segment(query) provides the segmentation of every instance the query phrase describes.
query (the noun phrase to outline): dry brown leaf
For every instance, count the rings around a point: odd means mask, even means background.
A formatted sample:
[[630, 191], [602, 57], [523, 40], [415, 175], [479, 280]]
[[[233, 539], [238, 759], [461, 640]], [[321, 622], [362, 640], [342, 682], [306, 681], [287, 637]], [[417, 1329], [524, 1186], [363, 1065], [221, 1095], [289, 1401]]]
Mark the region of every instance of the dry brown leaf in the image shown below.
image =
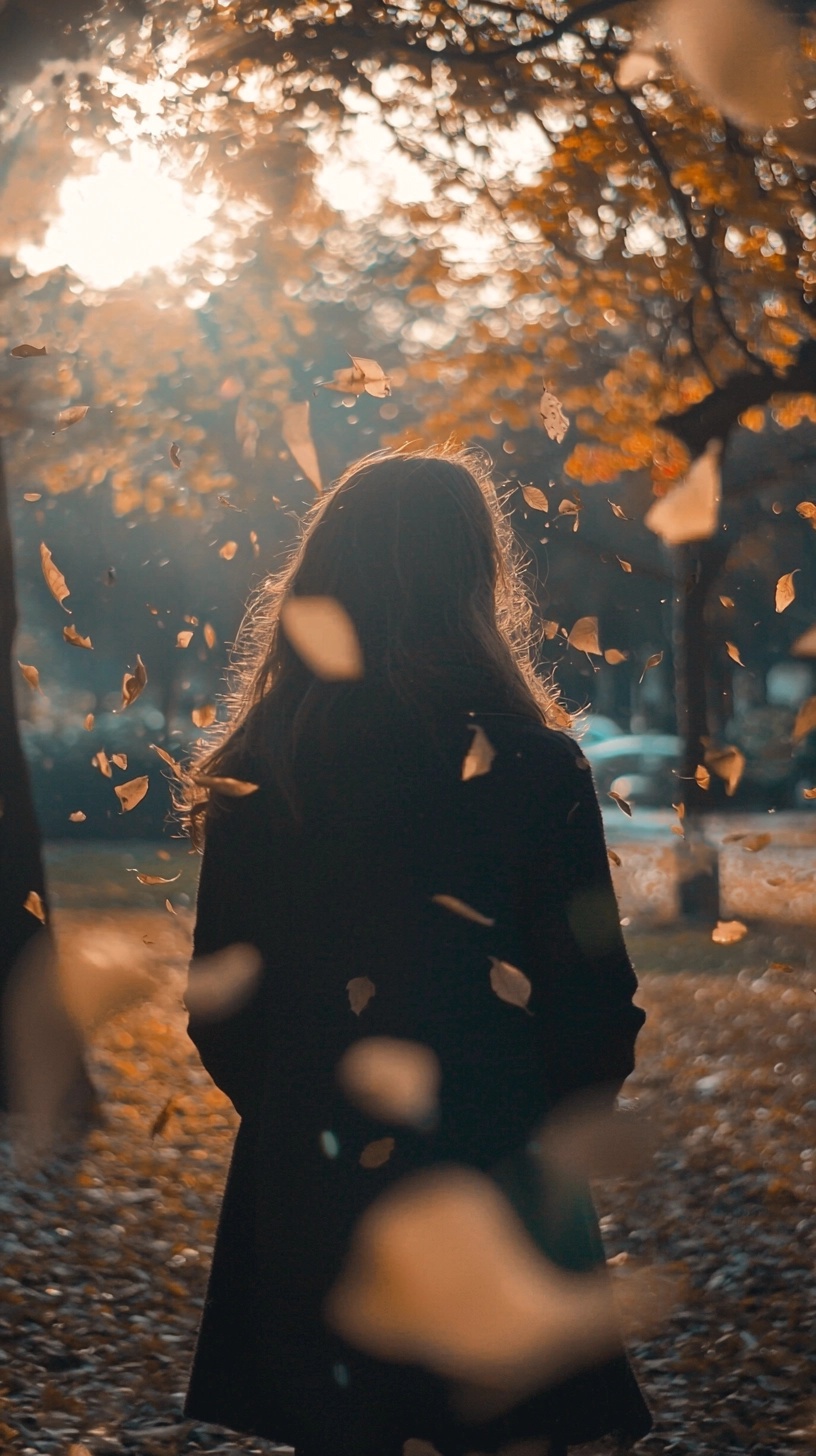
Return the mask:
[[207, 704], [192, 710], [191, 716], [194, 725], [202, 729], [206, 729], [214, 723], [217, 711], [214, 705]]
[[618, 854], [614, 850], [607, 848], [608, 857], [613, 865], [621, 868], [622, 862]]
[[318, 494], [322, 493], [322, 483], [318, 456], [311, 432], [310, 423], [310, 404], [308, 400], [288, 404], [283, 410], [282, 419], [282, 438], [304, 476], [312, 485]]
[[68, 815], [70, 823], [78, 823], [85, 822], [87, 817], [83, 811], [75, 811]]
[[698, 764], [695, 770], [694, 778], [699, 787], [703, 790], [708, 790], [710, 783], [710, 773], [704, 766]]
[[376, 993], [376, 987], [369, 977], [365, 976], [351, 978], [346, 986], [351, 1010], [358, 1016]]
[[180, 878], [181, 872], [171, 877], [164, 877], [147, 874], [134, 869], [128, 871], [135, 874], [137, 881], [141, 884], [151, 886], [167, 884], [174, 882]]
[[123, 784], [114, 786], [114, 790], [120, 801], [122, 813], [129, 812], [139, 804], [147, 794], [149, 786], [149, 779], [147, 775], [143, 775]]
[[547, 497], [541, 489], [530, 485], [522, 485], [521, 489], [524, 500], [528, 507], [532, 509], [544, 512], [549, 512], [549, 502]]
[[217, 640], [216, 634], [214, 629], [210, 623], [205, 623], [203, 630], [204, 639], [206, 644], [209, 649], [213, 649], [215, 647]]
[[805, 800], [811, 800], [816, 799], [816, 787], [803, 789], [803, 796]]
[[539, 411], [544, 428], [550, 439], [560, 444], [563, 440], [569, 427], [569, 421], [559, 400], [545, 383], [539, 403]]
[[[40, 543], [40, 555], [43, 574], [46, 582], [55, 600], [62, 606], [66, 598], [71, 594], [64, 577], [54, 563], [49, 549], [44, 543]], [[70, 615], [70, 609], [63, 608]]]
[[733, 609], [735, 606], [735, 602], [730, 596], [724, 595], [720, 595], [719, 600], [724, 607], [728, 609]]
[[722, 449], [720, 441], [710, 441], [704, 452], [694, 460], [685, 479], [668, 493], [652, 504], [644, 518], [644, 524], [670, 546], [710, 538], [718, 528], [721, 491], [720, 460]]
[[608, 797], [612, 799], [627, 816], [632, 817], [632, 809], [630, 803], [614, 789], [608, 790]]
[[546, 640], [553, 640], [559, 631], [559, 624], [555, 621], [544, 619], [541, 624], [542, 637]]
[[151, 1125], [150, 1134], [151, 1140], [160, 1135], [166, 1127], [172, 1114], [176, 1110], [177, 1100], [175, 1094], [169, 1097], [162, 1107]]
[[496, 751], [482, 728], [478, 725], [469, 725], [473, 734], [472, 740], [462, 764], [461, 773], [461, 779], [465, 781], [489, 773], [494, 759], [496, 755]]
[[616, 557], [621, 567], [625, 573], [631, 574], [633, 570], [631, 563], [619, 557]]
[[351, 366], [335, 371], [331, 381], [322, 384], [318, 387], [349, 394], [359, 394], [366, 392], [377, 398], [382, 398], [391, 394], [390, 380], [378, 363], [373, 359], [349, 355]]
[[202, 774], [193, 774], [192, 779], [199, 786], [222, 794], [228, 797], [243, 797], [255, 793], [260, 788], [259, 784], [226, 776]]
[[194, 632], [190, 630], [184, 630], [177, 633], [177, 648], [186, 649], [194, 636]]
[[229, 540], [222, 545], [218, 553], [221, 558], [225, 560], [230, 561], [234, 558], [238, 549], [237, 541]]
[[619, 519], [626, 520], [630, 520], [630, 519], [619, 505], [610, 499], [607, 498], [614, 515]]
[[532, 989], [531, 983], [527, 976], [512, 964], [491, 956], [490, 985], [497, 997], [509, 1004], [519, 1007], [530, 1014], [528, 1004]]
[[733, 796], [743, 774], [746, 762], [744, 754], [734, 745], [728, 745], [722, 748], [717, 748], [707, 739], [703, 739], [704, 747], [704, 761], [706, 766], [711, 769], [721, 778], [725, 780], [727, 797]]
[[11, 357], [18, 358], [23, 358], [38, 357], [46, 355], [47, 351], [46, 346], [38, 347], [27, 343], [23, 343], [14, 347], [10, 351]]
[[797, 513], [805, 519], [810, 520], [812, 526], [816, 530], [816, 503], [809, 501], [803, 501], [797, 504], [796, 509]]
[[431, 1048], [420, 1043], [392, 1037], [371, 1036], [359, 1039], [352, 1043], [341, 1058], [337, 1070], [337, 1080], [348, 1100], [368, 1115], [390, 1123], [394, 1122], [427, 1128], [436, 1113], [441, 1074], [438, 1058]]
[[363, 1168], [372, 1169], [382, 1166], [389, 1160], [395, 1145], [395, 1139], [390, 1136], [367, 1143], [360, 1154], [359, 1163]]
[[179, 445], [175, 441], [170, 443], [169, 452], [169, 458], [172, 465], [177, 469], [181, 469], [181, 455]]
[[98, 768], [105, 777], [112, 778], [112, 772], [108, 758], [104, 750], [99, 750], [93, 757], [91, 761], [92, 765]]
[[158, 754], [158, 755], [172, 770], [177, 779], [184, 781], [185, 776], [183, 771], [177, 761], [165, 750], [161, 747], [155, 744], [150, 744], [150, 748]]
[[797, 32], [777, 6], [762, 0], [663, 0], [653, 19], [665, 41], [669, 44], [674, 62], [706, 102], [739, 126], [762, 130], [783, 125], [797, 113], [800, 103], [798, 77], [800, 55]]
[[495, 925], [495, 920], [487, 917], [456, 897], [444, 894], [438, 894], [431, 897], [432, 901], [465, 919], [484, 926], [491, 927]]
[[712, 941], [718, 944], [729, 945], [741, 941], [747, 933], [747, 926], [739, 920], [725, 921], [718, 920], [716, 925], [711, 934]]
[[88, 650], [93, 650], [93, 645], [90, 637], [83, 637], [73, 624], [67, 624], [63, 629], [63, 637], [65, 641], [74, 646]]
[[39, 671], [35, 666], [23, 663], [18, 660], [18, 665], [24, 678], [30, 687], [34, 690], [42, 693], [39, 678]]
[[23, 499], [28, 502], [36, 502], [42, 499], [42, 494], [37, 492], [27, 492], [23, 494]]
[[127, 754], [122, 753], [115, 753], [111, 755], [111, 762], [122, 771], [126, 771], [128, 764]]
[[23, 904], [23, 908], [44, 924], [46, 920], [46, 913], [44, 903], [40, 894], [34, 890], [30, 890]]
[[767, 846], [772, 841], [772, 836], [767, 833], [762, 833], [746, 838], [743, 847], [744, 851], [755, 853], [759, 852]]
[[359, 680], [363, 675], [363, 655], [355, 627], [348, 613], [337, 600], [329, 596], [289, 596], [284, 602], [280, 617], [281, 626], [292, 647], [309, 669], [318, 677], [326, 681]]
[[122, 711], [131, 705], [140, 695], [147, 683], [148, 679], [145, 665], [137, 653], [136, 662], [136, 668], [132, 674], [126, 671], [123, 677], [122, 688]]
[[602, 655], [598, 637], [598, 618], [594, 616], [588, 616], [577, 619], [567, 637], [570, 645], [577, 650], [594, 655]]
[[725, 641], [726, 649], [729, 656], [734, 662], [741, 666], [745, 666], [741, 659], [738, 647], [733, 642]]
[[77, 405], [66, 408], [58, 413], [56, 421], [56, 426], [58, 430], [67, 428], [83, 420], [88, 412], [89, 406], [85, 405]]
[[616, 649], [611, 648], [606, 650], [603, 655], [608, 664], [617, 665], [627, 660], [629, 654]]
[[781, 613], [789, 607], [795, 599], [796, 593], [793, 579], [797, 569], [778, 578], [775, 591], [775, 609], [777, 613]]
[[792, 738], [795, 743], [816, 728], [816, 696], [811, 696], [799, 707], [792, 732]]
[[93, 713], [88, 713], [84, 720], [84, 729], [88, 731], [92, 731], [95, 724], [95, 718]]
[[794, 971], [795, 967], [788, 963], [773, 961], [769, 965], [768, 969], [772, 971], [789, 973]]
[[655, 667], [661, 663], [664, 655], [662, 650], [649, 656], [644, 666], [643, 671], [638, 683], [642, 683], [647, 671]]

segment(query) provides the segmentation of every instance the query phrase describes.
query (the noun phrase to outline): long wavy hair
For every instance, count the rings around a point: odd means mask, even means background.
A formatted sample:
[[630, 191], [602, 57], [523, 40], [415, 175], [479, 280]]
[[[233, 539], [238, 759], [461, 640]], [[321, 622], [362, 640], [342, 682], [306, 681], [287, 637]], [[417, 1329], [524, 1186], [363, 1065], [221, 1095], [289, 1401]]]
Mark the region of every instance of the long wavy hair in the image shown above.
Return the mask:
[[203, 743], [191, 764], [182, 809], [194, 842], [201, 844], [205, 814], [212, 796], [194, 784], [193, 775], [240, 777], [247, 772], [275, 785], [298, 816], [296, 760], [301, 748], [328, 727], [341, 699], [359, 685], [318, 679], [295, 651], [281, 625], [281, 607], [289, 596], [327, 596], [336, 599], [351, 617], [362, 649], [365, 681], [381, 683], [406, 709], [422, 719], [428, 702], [444, 702], [446, 686], [462, 671], [476, 677], [505, 710], [559, 728], [569, 727], [569, 715], [559, 703], [551, 676], [539, 676], [536, 662], [540, 638], [533, 628], [533, 605], [523, 580], [523, 560], [485, 458], [475, 452], [445, 446], [431, 450], [380, 451], [357, 462], [317, 501], [303, 521], [300, 538], [284, 567], [261, 583], [249, 604], [232, 653], [227, 691], [228, 719], [217, 730], [218, 742]]

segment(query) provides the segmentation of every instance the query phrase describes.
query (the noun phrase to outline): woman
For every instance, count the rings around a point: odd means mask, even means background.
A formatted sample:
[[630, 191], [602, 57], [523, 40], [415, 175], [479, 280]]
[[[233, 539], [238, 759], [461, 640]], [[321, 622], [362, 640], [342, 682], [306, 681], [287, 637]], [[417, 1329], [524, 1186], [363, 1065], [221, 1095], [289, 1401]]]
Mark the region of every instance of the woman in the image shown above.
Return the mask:
[[[443, 1164], [490, 1172], [515, 1167], [515, 1205], [535, 1235], [537, 1214], [517, 1158], [553, 1107], [574, 1092], [598, 1088], [610, 1104], [633, 1067], [633, 1045], [645, 1014], [631, 1003], [637, 982], [623, 943], [592, 776], [574, 740], [547, 724], [569, 721], [533, 668], [529, 605], [521, 584], [509, 526], [485, 471], [469, 456], [442, 451], [375, 455], [352, 467], [316, 506], [289, 566], [262, 588], [239, 638], [242, 668], [226, 736], [198, 765], [199, 772], [260, 784], [256, 793], [192, 806], [194, 832], [207, 831], [194, 942], [196, 959], [239, 941], [259, 948], [264, 970], [249, 1004], [216, 1023], [191, 1015], [190, 1032], [204, 1063], [241, 1115], [185, 1414], [292, 1445], [303, 1456], [410, 1456], [414, 1438], [449, 1456], [523, 1449], [557, 1452], [611, 1432], [628, 1442], [648, 1432], [651, 1419], [623, 1352], [476, 1424], [459, 1418], [440, 1374], [373, 1356], [343, 1341], [323, 1315], [361, 1216], [379, 1195], [416, 1170]], [[434, 1128], [391, 1127], [353, 1107], [338, 1086], [337, 1065], [351, 1043], [364, 1036], [402, 1037], [432, 1048], [441, 1069], [440, 1113]], [[339, 601], [355, 627], [365, 667], [356, 680], [323, 681], [301, 660], [281, 626], [281, 605], [289, 598], [317, 596]], [[572, 1270], [604, 1265], [597, 1221], [587, 1197], [553, 1255]], [[490, 956], [522, 969], [532, 987], [527, 1013], [493, 994]], [[494, 755], [487, 771], [463, 778], [462, 766], [478, 725]], [[393, 1133], [391, 1156], [374, 1166], [359, 1162], [363, 1148]], [[347, 983], [365, 975], [376, 989], [363, 1009], [352, 1010]], [[480, 922], [452, 912], [436, 895], [451, 896], [480, 912]]]

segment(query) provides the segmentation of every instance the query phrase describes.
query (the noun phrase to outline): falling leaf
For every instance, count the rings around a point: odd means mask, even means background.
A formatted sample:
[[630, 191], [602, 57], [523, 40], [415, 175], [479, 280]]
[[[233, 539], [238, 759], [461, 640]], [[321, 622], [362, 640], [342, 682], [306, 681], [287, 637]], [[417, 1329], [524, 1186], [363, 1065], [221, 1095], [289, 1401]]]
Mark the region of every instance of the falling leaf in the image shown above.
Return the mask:
[[23, 663], [18, 660], [18, 665], [24, 678], [31, 688], [42, 693], [39, 680], [39, 671], [35, 666]]
[[83, 420], [88, 412], [89, 406], [85, 405], [77, 405], [66, 408], [58, 413], [56, 421], [56, 425], [58, 430], [67, 428]]
[[256, 783], [218, 775], [194, 774], [192, 779], [198, 786], [218, 792], [229, 797], [243, 797], [257, 792], [260, 786]]
[[93, 645], [90, 637], [83, 637], [72, 623], [63, 627], [63, 637], [65, 641], [74, 646], [88, 650], [93, 650]]
[[663, 39], [669, 44], [675, 64], [705, 101], [738, 125], [763, 131], [791, 120], [798, 108], [798, 99], [792, 85], [798, 73], [800, 56], [798, 34], [780, 9], [766, 0], [665, 0], [653, 16]]
[[603, 655], [608, 664], [615, 665], [620, 664], [628, 659], [628, 654], [617, 649], [606, 649]]
[[112, 772], [108, 758], [104, 750], [99, 750], [94, 756], [91, 761], [92, 765], [98, 768], [105, 777], [112, 778]]
[[649, 81], [657, 79], [665, 73], [666, 65], [660, 58], [655, 49], [656, 40], [651, 33], [641, 38], [636, 34], [629, 49], [620, 59], [615, 70], [615, 82], [620, 89], [625, 91], [638, 90]]
[[816, 503], [809, 501], [803, 501], [797, 504], [796, 509], [797, 513], [805, 519], [810, 520], [812, 526], [816, 530]]
[[68, 815], [70, 823], [78, 823], [85, 822], [87, 817], [83, 811], [75, 811]]
[[328, 596], [289, 596], [283, 604], [280, 620], [283, 631], [294, 649], [309, 669], [318, 677], [327, 681], [356, 680], [363, 677], [363, 655], [354, 625], [347, 612], [337, 600]]
[[811, 788], [807, 788], [803, 790], [803, 796], [805, 800], [811, 800], [816, 799], [816, 786]]
[[632, 808], [628, 801], [614, 789], [608, 790], [608, 797], [612, 799], [625, 814], [630, 817], [632, 816]]
[[390, 380], [378, 363], [374, 360], [360, 356], [348, 355], [352, 362], [351, 367], [335, 371], [331, 381], [324, 383], [319, 387], [350, 394], [360, 394], [365, 392], [377, 398], [383, 398], [389, 396], [391, 392]]
[[629, 521], [630, 519], [619, 505], [607, 497], [607, 500], [615, 516], [620, 519]]
[[190, 630], [184, 630], [177, 633], [177, 647], [183, 649], [187, 648], [194, 635], [194, 632]]
[[178, 914], [169, 898], [165, 898], [165, 907], [168, 912], [174, 915]]
[[231, 540], [224, 543], [219, 550], [218, 555], [225, 560], [230, 561], [235, 557], [238, 548], [237, 541]]
[[121, 813], [128, 812], [137, 806], [144, 798], [148, 791], [149, 785], [149, 776], [143, 775], [123, 784], [114, 786], [114, 790], [121, 803]]
[[684, 480], [651, 506], [644, 519], [644, 524], [670, 546], [710, 538], [718, 528], [721, 493], [720, 461], [722, 450], [721, 442], [710, 441], [703, 453], [694, 460]]
[[539, 403], [539, 411], [544, 428], [549, 438], [560, 444], [563, 440], [569, 427], [569, 420], [555, 394], [554, 394], [545, 383]]
[[[40, 543], [40, 555], [43, 574], [46, 582], [55, 600], [62, 606], [66, 598], [71, 594], [64, 577], [54, 563], [50, 551], [44, 543]], [[71, 609], [64, 608], [69, 614]]]
[[46, 921], [46, 913], [42, 897], [37, 891], [31, 890], [23, 903], [23, 908], [43, 923]]
[[499, 999], [527, 1011], [532, 988], [531, 982], [524, 973], [509, 963], [491, 956], [490, 983], [492, 989]]
[[167, 1125], [171, 1116], [176, 1109], [177, 1099], [175, 1095], [171, 1095], [164, 1104], [151, 1125], [150, 1134], [151, 1141], [163, 1132]]
[[695, 769], [694, 778], [699, 787], [703, 790], [708, 790], [710, 783], [710, 773], [704, 766], [698, 764]]
[[540, 489], [531, 485], [521, 486], [522, 495], [527, 506], [532, 509], [544, 512], [549, 512], [549, 504], [548, 499], [544, 492]]
[[741, 659], [738, 647], [732, 642], [727, 641], [725, 643], [727, 652], [730, 658], [739, 665], [744, 667], [745, 665]]
[[611, 863], [618, 867], [621, 867], [622, 862], [618, 854], [614, 850], [607, 848], [607, 853]]
[[571, 498], [563, 498], [559, 504], [558, 509], [558, 515], [564, 515], [579, 516], [581, 508], [580, 504]]
[[236, 440], [240, 446], [243, 458], [249, 460], [255, 460], [260, 432], [260, 427], [256, 419], [252, 416], [247, 407], [244, 398], [240, 398], [236, 411], [234, 426]]
[[39, 357], [47, 354], [47, 350], [46, 346], [39, 347], [26, 343], [13, 347], [10, 352], [12, 358], [22, 358]]
[[127, 769], [128, 763], [127, 755], [123, 753], [115, 753], [111, 755], [111, 762], [121, 770], [124, 771]]
[[210, 623], [205, 623], [203, 630], [204, 639], [206, 644], [209, 649], [213, 649], [215, 647], [217, 640], [216, 634], [214, 629]]
[[465, 781], [489, 773], [496, 753], [483, 729], [477, 725], [469, 725], [473, 734], [472, 740], [462, 764], [461, 773], [461, 779]]
[[733, 609], [735, 606], [735, 602], [730, 596], [724, 595], [720, 595], [719, 600], [724, 607], [728, 609]]
[[[217, 1021], [231, 1015], [247, 1003], [257, 986], [263, 967], [263, 959], [256, 947], [241, 943], [231, 945], [207, 957], [194, 959], [190, 964], [184, 1003], [190, 1015], [201, 1021]], [[174, 914], [172, 905], [166, 900], [166, 907]]]
[[435, 1052], [429, 1047], [417, 1042], [394, 1037], [373, 1036], [356, 1040], [343, 1054], [337, 1068], [337, 1080], [347, 1098], [370, 1117], [427, 1128], [437, 1111], [437, 1101], [441, 1077], [441, 1068]]
[[795, 743], [811, 732], [816, 726], [816, 696], [811, 696], [799, 707], [792, 732], [792, 738]]
[[559, 630], [559, 624], [551, 620], [543, 620], [541, 624], [542, 637], [546, 640], [552, 640], [557, 634]]
[[712, 941], [718, 944], [727, 945], [736, 943], [742, 940], [747, 933], [747, 926], [739, 920], [726, 921], [718, 920], [716, 925], [711, 934]]
[[93, 713], [88, 713], [84, 720], [84, 729], [88, 731], [92, 731], [95, 724], [95, 718]]
[[185, 776], [178, 762], [165, 750], [161, 747], [155, 744], [150, 744], [150, 748], [157, 753], [160, 758], [172, 769], [175, 776], [182, 782]]
[[35, 492], [25, 492], [23, 498], [26, 502], [36, 502], [42, 499], [41, 493]]
[[598, 638], [598, 618], [594, 616], [587, 616], [577, 619], [568, 635], [567, 641], [575, 649], [589, 654], [602, 655]]
[[243, 510], [235, 505], [224, 494], [219, 494], [217, 497], [218, 503], [227, 508], [239, 513], [246, 514]]
[[205, 729], [212, 725], [216, 718], [216, 707], [208, 704], [192, 710], [191, 716], [194, 724], [201, 729]]
[[789, 607], [795, 599], [796, 594], [793, 579], [796, 571], [781, 575], [776, 584], [775, 597], [775, 609], [777, 613], [781, 613]]
[[147, 874], [134, 869], [128, 871], [135, 874], [137, 881], [141, 884], [151, 886], [167, 884], [174, 882], [180, 878], [181, 872], [171, 877], [164, 877]]
[[624, 572], [628, 573], [632, 573], [633, 569], [631, 563], [619, 557], [616, 557], [620, 565]]
[[789, 973], [794, 971], [795, 967], [788, 963], [773, 961], [769, 965], [768, 969], [771, 971]]
[[791, 655], [797, 657], [816, 657], [816, 624], [814, 624], [795, 640], [790, 649]]
[[495, 925], [495, 920], [485, 916], [458, 898], [443, 894], [438, 894], [431, 897], [432, 901], [447, 909], [463, 918], [484, 926], [491, 927]]
[[283, 410], [282, 419], [282, 436], [283, 440], [306, 479], [311, 483], [318, 494], [322, 493], [322, 485], [319, 462], [310, 427], [310, 405], [308, 400], [288, 404]]
[[745, 756], [735, 745], [728, 745], [723, 748], [715, 748], [708, 739], [702, 739], [705, 748], [704, 757], [705, 765], [726, 782], [726, 795], [732, 797], [742, 777], [746, 762]]
[[135, 670], [133, 673], [125, 672], [122, 684], [122, 711], [132, 704], [141, 694], [148, 681], [145, 665], [137, 653]]
[[772, 835], [765, 833], [762, 833], [746, 838], [742, 849], [747, 852], [755, 853], [759, 852], [767, 846], [772, 840]]
[[376, 988], [373, 982], [366, 976], [358, 976], [348, 981], [346, 988], [348, 993], [351, 1010], [358, 1016], [376, 993]]
[[395, 1145], [395, 1140], [392, 1136], [369, 1142], [363, 1149], [360, 1155], [359, 1162], [360, 1166], [367, 1169], [373, 1169], [381, 1166], [389, 1160]]
[[175, 442], [171, 442], [169, 449], [169, 458], [172, 465], [177, 469], [181, 469], [181, 455], [179, 445]]
[[647, 671], [657, 666], [662, 662], [664, 654], [662, 650], [649, 656], [644, 665], [643, 671], [638, 683], [642, 683]]

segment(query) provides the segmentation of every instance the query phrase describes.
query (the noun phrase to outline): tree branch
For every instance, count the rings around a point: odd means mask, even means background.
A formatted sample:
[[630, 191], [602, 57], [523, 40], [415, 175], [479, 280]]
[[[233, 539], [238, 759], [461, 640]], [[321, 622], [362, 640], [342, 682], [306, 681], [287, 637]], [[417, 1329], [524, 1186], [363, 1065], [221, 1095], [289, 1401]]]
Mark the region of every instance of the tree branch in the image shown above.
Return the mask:
[[767, 404], [773, 396], [783, 393], [816, 394], [816, 341], [808, 339], [801, 345], [795, 362], [782, 375], [766, 367], [761, 373], [744, 371], [680, 414], [661, 417], [657, 422], [659, 427], [668, 431], [683, 442], [695, 456], [703, 451], [710, 440], [717, 439], [725, 442], [743, 412], [750, 407]]

